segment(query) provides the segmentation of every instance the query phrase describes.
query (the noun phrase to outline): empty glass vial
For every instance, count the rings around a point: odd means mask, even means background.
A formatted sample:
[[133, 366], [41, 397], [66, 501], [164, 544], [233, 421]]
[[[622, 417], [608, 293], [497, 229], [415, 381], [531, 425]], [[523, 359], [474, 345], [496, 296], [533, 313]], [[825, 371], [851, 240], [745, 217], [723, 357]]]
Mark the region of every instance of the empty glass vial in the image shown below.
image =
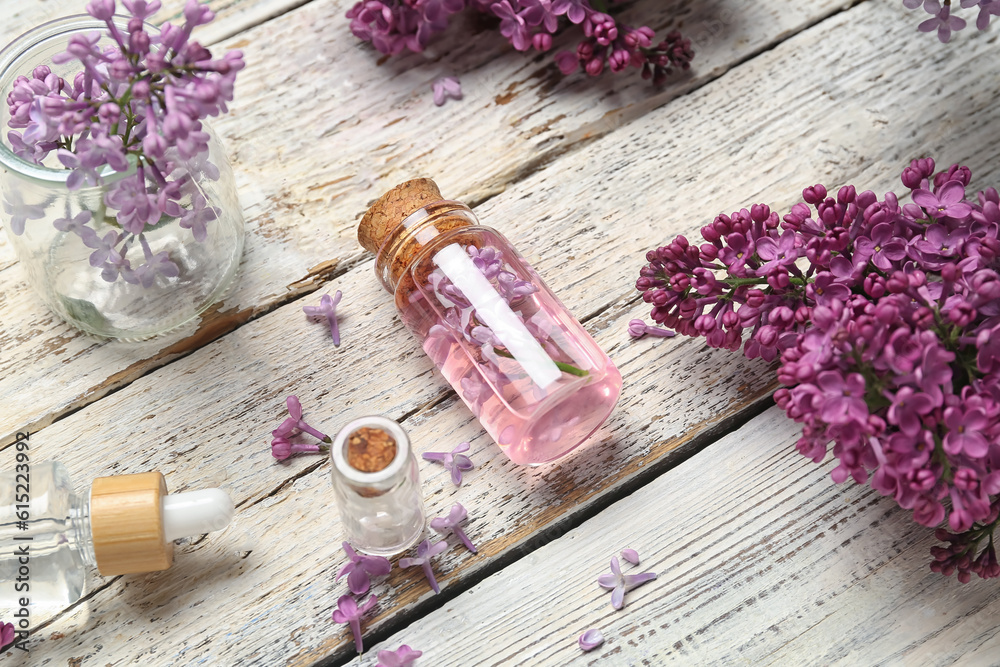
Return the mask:
[[88, 567], [95, 567], [104, 576], [165, 570], [173, 564], [173, 540], [219, 530], [229, 524], [235, 510], [232, 501], [224, 491], [211, 489], [168, 495], [163, 476], [157, 472], [95, 478], [89, 493], [77, 495], [65, 467], [56, 461], [18, 465], [15, 471], [0, 474], [0, 608], [7, 617], [9, 610], [27, 607], [63, 607], [76, 601], [85, 593]]
[[448, 381], [501, 449], [516, 463], [536, 465], [553, 461], [573, 450], [601, 426], [615, 406], [621, 390], [621, 376], [614, 364], [504, 237], [494, 229], [480, 225], [471, 210], [460, 202], [443, 200], [433, 180], [419, 179], [398, 185], [373, 204], [359, 225], [359, 242], [376, 255], [376, 271], [381, 283], [393, 295], [401, 318]]
[[420, 486], [418, 465], [410, 446], [408, 435], [396, 421], [380, 416], [368, 416], [353, 420], [340, 430], [331, 445], [332, 480], [345, 534], [345, 538], [356, 550], [372, 555], [390, 556], [402, 552], [416, 542], [423, 533], [425, 516]]

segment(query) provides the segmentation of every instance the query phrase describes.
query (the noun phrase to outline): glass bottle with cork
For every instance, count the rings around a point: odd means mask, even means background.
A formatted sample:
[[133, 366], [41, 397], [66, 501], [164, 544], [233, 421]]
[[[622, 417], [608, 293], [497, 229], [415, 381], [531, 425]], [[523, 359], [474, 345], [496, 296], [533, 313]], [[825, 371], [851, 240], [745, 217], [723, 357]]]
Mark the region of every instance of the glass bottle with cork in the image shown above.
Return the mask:
[[416, 179], [396, 186], [372, 205], [358, 226], [359, 243], [376, 254], [376, 272], [382, 284], [393, 296], [402, 320], [444, 376], [502, 450], [514, 463], [536, 465], [558, 460], [586, 440], [608, 418], [621, 392], [621, 376], [615, 365], [499, 231], [480, 225], [472, 210], [460, 202], [444, 200], [432, 179]]

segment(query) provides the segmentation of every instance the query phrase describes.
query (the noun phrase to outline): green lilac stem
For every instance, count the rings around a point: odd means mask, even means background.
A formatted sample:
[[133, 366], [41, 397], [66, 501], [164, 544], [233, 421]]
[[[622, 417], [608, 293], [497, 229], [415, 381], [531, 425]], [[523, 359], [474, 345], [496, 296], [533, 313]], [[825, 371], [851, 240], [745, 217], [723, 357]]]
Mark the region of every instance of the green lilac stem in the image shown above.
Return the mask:
[[[581, 369], [572, 365], [553, 360], [556, 366], [562, 371], [575, 376], [581, 377], [585, 377], [589, 375], [589, 371]], [[499, 356], [511, 359], [516, 359], [509, 351], [499, 348], [494, 348], [495, 353]]]

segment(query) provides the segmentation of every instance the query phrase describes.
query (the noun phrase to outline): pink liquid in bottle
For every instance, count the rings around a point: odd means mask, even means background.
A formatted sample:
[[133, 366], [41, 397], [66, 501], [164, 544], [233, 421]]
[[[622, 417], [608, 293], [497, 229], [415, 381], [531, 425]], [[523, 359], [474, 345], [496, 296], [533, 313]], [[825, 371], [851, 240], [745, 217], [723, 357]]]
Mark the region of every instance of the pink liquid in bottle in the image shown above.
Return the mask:
[[420, 340], [425, 351], [493, 439], [515, 463], [536, 465], [557, 460], [585, 441], [608, 418], [620, 394], [621, 376], [614, 364], [502, 235], [490, 228], [479, 226], [471, 210], [458, 202], [442, 201], [433, 183], [424, 179], [401, 184], [373, 205], [358, 231], [364, 245], [366, 222], [377, 225], [382, 213], [378, 206], [387, 200], [397, 221], [393, 227], [390, 214], [379, 239], [378, 226], [369, 241], [380, 240], [377, 269], [384, 285], [392, 292], [403, 322]]

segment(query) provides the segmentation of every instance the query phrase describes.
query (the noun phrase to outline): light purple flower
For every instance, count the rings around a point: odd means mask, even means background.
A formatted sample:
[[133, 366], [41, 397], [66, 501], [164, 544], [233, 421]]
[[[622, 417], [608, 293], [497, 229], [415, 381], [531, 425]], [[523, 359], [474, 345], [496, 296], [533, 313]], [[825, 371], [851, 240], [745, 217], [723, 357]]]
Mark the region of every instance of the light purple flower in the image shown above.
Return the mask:
[[430, 527], [434, 530], [441, 533], [453, 532], [472, 554], [477, 552], [476, 548], [464, 531], [460, 525], [467, 519], [467, 511], [460, 503], [456, 503], [451, 508], [447, 517], [434, 518], [430, 522]]
[[435, 593], [439, 593], [440, 589], [431, 566], [431, 558], [441, 553], [447, 549], [447, 542], [442, 540], [432, 545], [429, 541], [425, 539], [417, 546], [417, 557], [404, 557], [399, 560], [399, 567], [404, 568], [408, 568], [417, 565], [421, 566], [428, 581], [432, 589]]
[[303, 307], [303, 311], [308, 317], [315, 318], [325, 318], [328, 323], [334, 345], [339, 347], [340, 343], [339, 327], [336, 312], [336, 307], [340, 303], [342, 296], [342, 292], [338, 289], [332, 297], [328, 294], [325, 294], [321, 297], [319, 306], [307, 306]]
[[350, 561], [344, 565], [334, 580], [338, 581], [344, 574], [348, 575], [347, 583], [352, 594], [359, 595], [366, 593], [370, 587], [370, 577], [387, 575], [391, 570], [391, 562], [386, 558], [379, 556], [371, 556], [357, 553], [346, 540], [342, 546]]
[[291, 395], [286, 398], [286, 405], [290, 416], [275, 430], [271, 433], [276, 437], [288, 437], [296, 435], [299, 432], [305, 432], [328, 444], [332, 443], [332, 439], [328, 436], [306, 423], [303, 418], [303, 413], [300, 401], [295, 395]]
[[491, 11], [501, 19], [500, 31], [503, 36], [509, 39], [516, 50], [524, 51], [531, 47], [531, 41], [525, 20], [512, 7], [509, 0], [500, 0], [491, 5]]
[[942, 43], [946, 43], [950, 40], [951, 32], [963, 29], [966, 25], [966, 21], [958, 17], [950, 16], [950, 4], [946, 4], [942, 7], [937, 0], [925, 0], [924, 6], [926, 10], [929, 6], [936, 10], [934, 17], [923, 22], [918, 26], [918, 30], [922, 32], [931, 32], [936, 30], [938, 38]]
[[638, 553], [635, 549], [627, 548], [621, 551], [622, 558], [628, 562], [634, 565], [639, 565], [640, 561]]
[[320, 445], [312, 444], [292, 443], [287, 438], [280, 436], [276, 436], [272, 439], [271, 446], [271, 452], [273, 457], [280, 461], [285, 460], [294, 454], [299, 453], [319, 453], [322, 451]]
[[363, 653], [363, 648], [362, 635], [360, 625], [360, 618], [377, 603], [377, 597], [373, 595], [360, 607], [351, 595], [343, 595], [338, 600], [338, 608], [333, 611], [332, 618], [333, 621], [340, 624], [349, 624], [353, 634], [358, 653]]
[[377, 654], [378, 661], [375, 667], [412, 667], [415, 660], [423, 654], [422, 651], [416, 650], [404, 644], [394, 651], [386, 649], [380, 650]]
[[41, 205], [27, 204], [23, 201], [19, 190], [8, 188], [3, 190], [3, 209], [9, 217], [11, 233], [18, 236], [24, 233], [26, 220], [40, 219], [45, 217], [45, 207]]
[[425, 452], [422, 456], [425, 460], [437, 462], [441, 463], [451, 474], [451, 479], [456, 486], [461, 486], [462, 482], [462, 472], [473, 469], [474, 465], [470, 458], [466, 455], [461, 453], [469, 450], [471, 446], [469, 442], [462, 442], [449, 453], [443, 452]]
[[566, 15], [569, 20], [574, 24], [580, 24], [585, 20], [589, 6], [582, 0], [554, 0], [552, 3], [552, 12], [556, 15]]
[[621, 609], [624, 605], [624, 596], [627, 591], [657, 578], [656, 573], [650, 572], [633, 575], [622, 575], [619, 562], [617, 557], [612, 557], [610, 564], [612, 573], [601, 575], [598, 579], [598, 584], [604, 589], [613, 589], [612, 598], [612, 605], [614, 609]]
[[455, 77], [441, 77], [433, 82], [432, 86], [434, 103], [438, 106], [443, 106], [448, 99], [461, 100], [463, 97], [460, 81]]
[[605, 642], [603, 635], [599, 629], [593, 628], [595, 629], [590, 629], [581, 634], [578, 640], [578, 644], [583, 651], [588, 652], [597, 648]]

